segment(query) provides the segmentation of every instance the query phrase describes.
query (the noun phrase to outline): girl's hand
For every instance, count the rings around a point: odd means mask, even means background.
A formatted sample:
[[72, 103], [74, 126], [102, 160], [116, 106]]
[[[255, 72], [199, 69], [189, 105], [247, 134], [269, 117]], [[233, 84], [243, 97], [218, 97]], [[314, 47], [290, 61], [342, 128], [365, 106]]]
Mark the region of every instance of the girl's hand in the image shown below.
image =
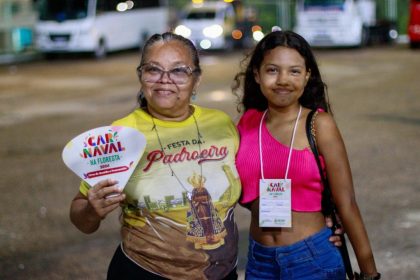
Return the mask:
[[[344, 233], [342, 227], [341, 227], [334, 229], [334, 233], [329, 239], [329, 241], [333, 243], [336, 247], [338, 247], [342, 246], [341, 238], [340, 235]], [[332, 218], [330, 216], [326, 216], [325, 219], [325, 220], [327, 227], [332, 228], [333, 226]], [[337, 215], [337, 220], [341, 225], [341, 222]]]

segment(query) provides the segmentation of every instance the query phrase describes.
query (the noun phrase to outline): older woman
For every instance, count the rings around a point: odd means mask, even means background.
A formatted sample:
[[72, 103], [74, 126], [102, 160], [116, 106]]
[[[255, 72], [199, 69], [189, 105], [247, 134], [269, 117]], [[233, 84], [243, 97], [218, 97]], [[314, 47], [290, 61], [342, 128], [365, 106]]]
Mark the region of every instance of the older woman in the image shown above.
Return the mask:
[[122, 192], [118, 187], [118, 181], [105, 180], [91, 187], [83, 181], [71, 205], [70, 216], [75, 226], [84, 233], [92, 233], [98, 229], [102, 220], [111, 212], [122, 206], [122, 241], [115, 253], [108, 270], [108, 279], [237, 279], [236, 266], [238, 233], [233, 215], [233, 209], [240, 195], [240, 184], [235, 165], [235, 154], [238, 148], [238, 136], [235, 126], [227, 115], [221, 111], [190, 105], [190, 99], [195, 93], [201, 77], [201, 71], [197, 51], [190, 41], [172, 33], [153, 35], [144, 46], [141, 62], [137, 70], [141, 86], [139, 99], [140, 107], [126, 117], [116, 121], [113, 125], [133, 127], [142, 132], [147, 138], [146, 150], [132, 176]]

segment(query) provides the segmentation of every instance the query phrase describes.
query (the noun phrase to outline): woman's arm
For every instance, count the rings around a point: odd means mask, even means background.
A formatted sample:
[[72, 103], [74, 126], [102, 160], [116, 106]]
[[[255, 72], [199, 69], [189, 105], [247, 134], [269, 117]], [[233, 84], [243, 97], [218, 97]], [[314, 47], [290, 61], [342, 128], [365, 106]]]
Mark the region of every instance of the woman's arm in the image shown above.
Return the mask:
[[70, 209], [70, 219], [75, 226], [81, 231], [88, 234], [95, 232], [99, 228], [101, 220], [105, 218], [109, 213], [116, 209], [125, 198], [125, 196], [117, 185], [117, 181], [109, 179], [99, 182], [89, 190], [86, 196], [79, 192], [72, 201]]
[[345, 230], [348, 235], [356, 256], [360, 270], [364, 273], [370, 275], [376, 275], [377, 271], [372, 251], [366, 230], [356, 201], [349, 161], [343, 140], [339, 131], [332, 117], [326, 113], [319, 113], [315, 122], [316, 138], [320, 154], [324, 157], [327, 174], [333, 198], [336, 205]]

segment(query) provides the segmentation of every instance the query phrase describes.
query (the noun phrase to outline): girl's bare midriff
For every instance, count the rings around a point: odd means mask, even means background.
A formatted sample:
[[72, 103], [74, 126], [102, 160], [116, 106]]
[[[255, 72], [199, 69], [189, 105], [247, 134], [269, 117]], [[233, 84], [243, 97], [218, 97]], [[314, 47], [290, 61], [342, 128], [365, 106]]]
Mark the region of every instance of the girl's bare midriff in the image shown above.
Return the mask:
[[288, 228], [259, 227], [259, 202], [257, 198], [251, 205], [251, 215], [250, 234], [255, 241], [266, 246], [284, 246], [293, 244], [306, 238], [318, 232], [325, 227], [325, 220], [321, 212], [296, 212], [292, 211], [292, 227]]

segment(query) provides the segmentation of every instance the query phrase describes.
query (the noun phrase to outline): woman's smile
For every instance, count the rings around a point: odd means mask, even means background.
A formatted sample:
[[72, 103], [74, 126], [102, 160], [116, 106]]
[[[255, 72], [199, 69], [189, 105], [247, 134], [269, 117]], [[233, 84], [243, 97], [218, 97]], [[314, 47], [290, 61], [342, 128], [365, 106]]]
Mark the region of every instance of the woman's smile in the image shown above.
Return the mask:
[[173, 94], [176, 94], [176, 91], [173, 90], [168, 88], [161, 87], [159, 88], [153, 89], [152, 91], [153, 93], [151, 94], [155, 94], [159, 96], [163, 96], [164, 97], [169, 96]]

